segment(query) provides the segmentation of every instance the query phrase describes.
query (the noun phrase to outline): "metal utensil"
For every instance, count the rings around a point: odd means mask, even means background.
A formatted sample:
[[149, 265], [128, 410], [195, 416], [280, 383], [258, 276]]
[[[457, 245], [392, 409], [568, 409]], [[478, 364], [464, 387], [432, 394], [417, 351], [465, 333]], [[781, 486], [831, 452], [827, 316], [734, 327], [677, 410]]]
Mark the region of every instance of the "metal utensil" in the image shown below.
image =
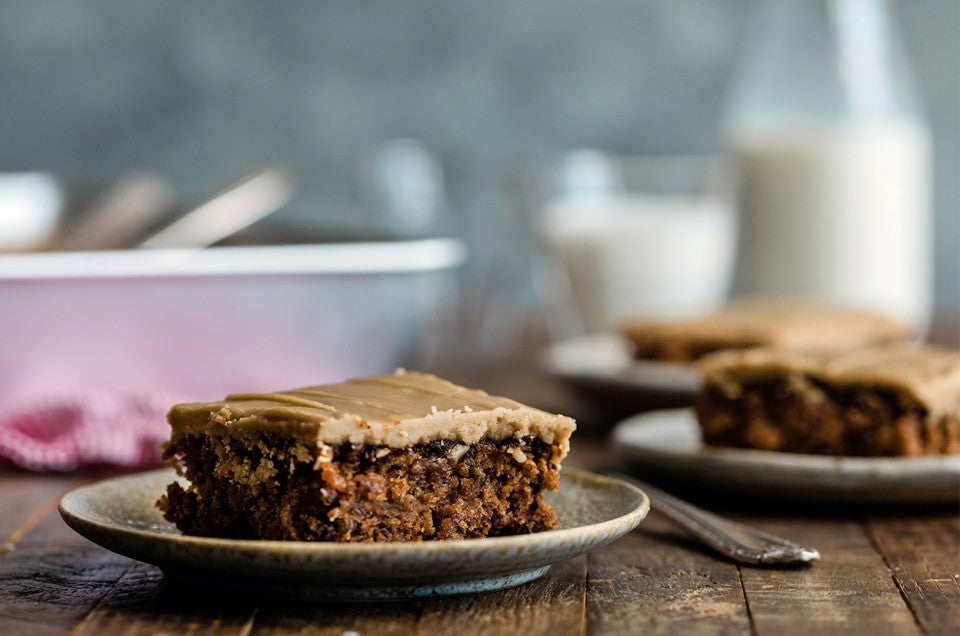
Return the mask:
[[235, 233], [278, 209], [287, 203], [294, 194], [294, 178], [288, 169], [278, 165], [268, 165], [233, 182], [205, 201], [188, 210], [173, 222], [139, 243], [141, 248], [195, 248], [206, 247]]
[[794, 542], [718, 516], [679, 499], [641, 480], [621, 474], [615, 476], [642, 489], [650, 497], [652, 509], [659, 512], [716, 552], [738, 563], [753, 565], [802, 565], [820, 559], [820, 553], [815, 549], [804, 547]]
[[152, 226], [159, 222], [174, 208], [175, 196], [174, 189], [164, 177], [151, 171], [141, 170], [123, 175], [78, 215], [77, 219], [54, 248], [64, 250], [122, 249], [129, 247]]

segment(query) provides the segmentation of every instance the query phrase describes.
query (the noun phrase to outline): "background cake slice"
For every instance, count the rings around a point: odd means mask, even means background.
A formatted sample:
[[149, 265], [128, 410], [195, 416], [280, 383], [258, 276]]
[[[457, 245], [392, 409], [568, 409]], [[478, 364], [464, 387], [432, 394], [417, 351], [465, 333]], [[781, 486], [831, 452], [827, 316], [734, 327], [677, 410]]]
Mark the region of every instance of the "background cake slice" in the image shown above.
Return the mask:
[[847, 351], [910, 339], [913, 334], [910, 328], [888, 317], [868, 311], [836, 306], [813, 300], [764, 298], [742, 300], [727, 307], [718, 313], [695, 320], [665, 321], [646, 321], [636, 320], [624, 325], [622, 332], [632, 345], [636, 359], [672, 362], [690, 362], [704, 355], [722, 350], [761, 347], [774, 347], [794, 350]]
[[703, 358], [697, 365], [703, 376], [703, 386], [697, 400], [696, 412], [706, 444], [817, 454], [867, 456], [907, 456], [960, 453], [960, 352], [930, 346], [899, 344], [847, 353], [819, 353], [766, 349], [720, 352]]
[[218, 403], [175, 405], [170, 412], [171, 438], [164, 446], [164, 458], [191, 482], [188, 488], [173, 482], [157, 505], [186, 534], [285, 540], [360, 541], [406, 541], [464, 538], [535, 532], [556, 526], [554, 511], [543, 500], [543, 490], [558, 489], [560, 462], [567, 452], [575, 421], [480, 391], [467, 389], [432, 375], [400, 371], [395, 374], [276, 393], [234, 395]]

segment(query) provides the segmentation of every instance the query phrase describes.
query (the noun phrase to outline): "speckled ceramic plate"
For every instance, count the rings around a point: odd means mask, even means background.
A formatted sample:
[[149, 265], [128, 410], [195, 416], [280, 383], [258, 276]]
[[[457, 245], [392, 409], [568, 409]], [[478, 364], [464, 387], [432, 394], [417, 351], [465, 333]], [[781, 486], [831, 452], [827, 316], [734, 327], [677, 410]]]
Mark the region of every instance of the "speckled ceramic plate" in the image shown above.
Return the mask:
[[542, 576], [553, 563], [577, 556], [614, 540], [635, 528], [650, 510], [646, 495], [628, 483], [582, 471], [563, 469], [560, 492], [548, 493], [548, 500], [556, 507], [559, 529], [526, 535], [455, 541], [347, 544], [217, 539], [185, 536], [165, 520], [153, 504], [175, 477], [171, 470], [161, 470], [108, 480], [70, 492], [60, 502], [60, 512], [67, 524], [86, 538], [114, 552], [159, 566], [173, 585], [184, 585], [222, 592], [305, 600], [381, 599], [437, 596], [487, 591], [522, 584]]
[[693, 412], [688, 409], [648, 412], [619, 423], [613, 431], [614, 442], [629, 460], [645, 470], [706, 487], [744, 494], [817, 501], [878, 504], [955, 503], [960, 499], [960, 456], [912, 458], [882, 458], [821, 456], [704, 446]]

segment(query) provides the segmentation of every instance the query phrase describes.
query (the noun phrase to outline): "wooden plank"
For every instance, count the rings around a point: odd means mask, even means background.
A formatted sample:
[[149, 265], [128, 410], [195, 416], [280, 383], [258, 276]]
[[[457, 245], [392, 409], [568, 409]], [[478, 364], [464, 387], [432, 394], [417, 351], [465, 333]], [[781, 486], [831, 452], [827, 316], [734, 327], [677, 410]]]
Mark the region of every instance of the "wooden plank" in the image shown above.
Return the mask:
[[496, 592], [425, 601], [417, 632], [421, 634], [455, 634], [459, 636], [502, 634], [548, 635], [555, 636], [583, 634], [584, 603], [587, 572], [587, 556], [553, 565], [545, 576], [528, 584]]
[[744, 589], [756, 632], [760, 636], [768, 634], [778, 636], [851, 633], [862, 634], [914, 634], [920, 631], [909, 608], [901, 596], [882, 557], [873, 546], [861, 524], [853, 521], [821, 517], [778, 521], [766, 518], [739, 518], [744, 522], [818, 549], [823, 559], [809, 567], [790, 570], [743, 567], [741, 571]]
[[47, 516], [55, 512], [58, 501], [69, 488], [71, 483], [68, 476], [53, 474], [40, 475], [5, 469], [0, 475], [0, 555], [8, 550], [33, 529]]
[[0, 634], [61, 634], [72, 627], [95, 606], [131, 565], [131, 560], [109, 552], [91, 543], [66, 526], [58, 514], [52, 512], [0, 559]]
[[736, 566], [704, 552], [689, 539], [656, 514], [652, 514], [637, 530], [605, 548], [591, 554], [587, 593], [587, 631], [591, 634], [655, 635], [660, 634], [744, 634], [750, 632], [750, 623]]
[[81, 621], [70, 634], [92, 635], [126, 633], [177, 634], [201, 635], [210, 634], [248, 634], [256, 611], [256, 606], [245, 599], [221, 599], [214, 596], [193, 593], [183, 594], [166, 588], [161, 571], [157, 567], [135, 562], [123, 575], [117, 583]]
[[941, 634], [954, 636], [960, 633], [960, 517], [955, 514], [934, 514], [920, 515], [913, 514], [869, 518], [866, 523], [870, 536], [892, 570], [893, 579], [910, 606], [918, 622], [928, 634]]
[[264, 603], [259, 610], [249, 633], [253, 636], [267, 636], [293, 634], [304, 636], [343, 636], [351, 633], [364, 635], [391, 636], [406, 636], [415, 632], [421, 609], [420, 603], [413, 601], [384, 603], [312, 603], [308, 604], [282, 603]]

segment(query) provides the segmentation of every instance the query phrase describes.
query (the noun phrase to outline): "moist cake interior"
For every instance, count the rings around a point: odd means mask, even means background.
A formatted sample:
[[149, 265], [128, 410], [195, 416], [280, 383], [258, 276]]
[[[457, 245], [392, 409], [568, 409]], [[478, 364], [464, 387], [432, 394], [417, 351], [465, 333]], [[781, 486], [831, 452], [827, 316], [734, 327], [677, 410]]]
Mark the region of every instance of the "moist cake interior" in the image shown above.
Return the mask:
[[732, 399], [716, 387], [708, 387], [699, 398], [696, 407], [704, 442], [711, 445], [814, 454], [857, 456], [911, 456], [960, 453], [960, 420], [955, 416], [944, 416], [931, 421], [920, 406], [906, 402], [891, 391], [856, 388], [838, 388], [811, 381], [803, 390], [797, 390], [796, 382], [769, 381], [746, 386], [738, 397]]
[[312, 458], [311, 449], [300, 443], [289, 444], [262, 433], [257, 439], [243, 440], [229, 437], [190, 436], [166, 450], [167, 459], [192, 456], [184, 474], [194, 486], [188, 490], [171, 483], [160, 505], [167, 518], [189, 535], [286, 540], [352, 541], [405, 541], [466, 538], [536, 532], [556, 525], [554, 510], [542, 500], [542, 490], [559, 488], [559, 473], [549, 460], [553, 450], [544, 442], [529, 438], [499, 443], [485, 438], [470, 447], [441, 439], [398, 450], [345, 443], [332, 448], [329, 457]]

